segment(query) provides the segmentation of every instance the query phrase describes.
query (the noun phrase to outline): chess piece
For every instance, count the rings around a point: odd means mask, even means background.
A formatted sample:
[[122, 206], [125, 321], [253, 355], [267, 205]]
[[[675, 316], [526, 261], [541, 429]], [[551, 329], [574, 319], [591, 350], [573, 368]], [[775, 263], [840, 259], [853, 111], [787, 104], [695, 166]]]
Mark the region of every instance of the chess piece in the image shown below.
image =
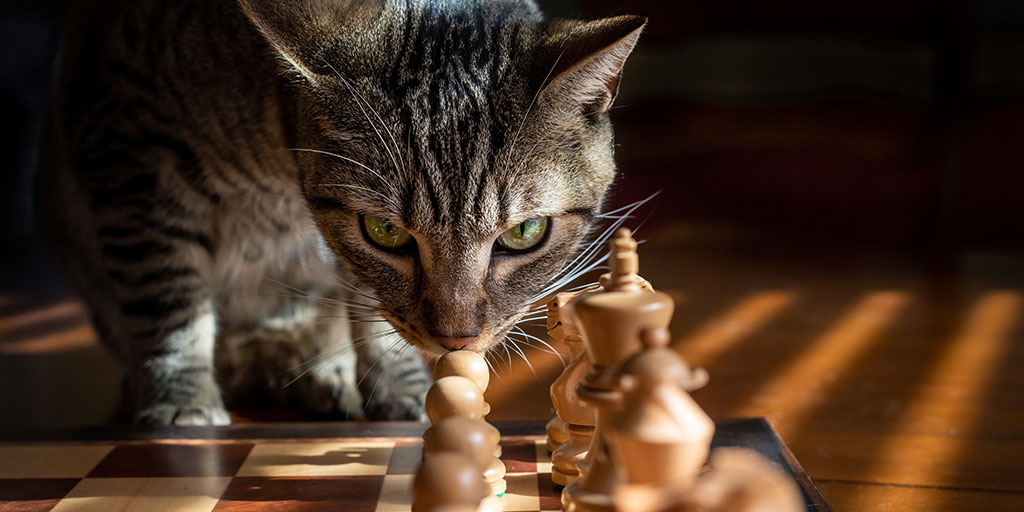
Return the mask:
[[613, 236], [609, 261], [611, 268], [604, 291], [583, 295], [574, 301], [572, 306], [576, 319], [575, 323], [585, 341], [588, 357], [593, 368], [576, 390], [582, 401], [597, 408], [598, 419], [592, 444], [585, 459], [578, 464], [579, 477], [566, 488], [562, 495], [563, 505], [567, 511], [594, 512], [611, 512], [615, 510], [614, 499], [616, 487], [620, 485], [620, 476], [610, 457], [607, 436], [611, 416], [621, 397], [618, 387], [617, 367], [627, 358], [641, 349], [641, 333], [649, 329], [667, 328], [673, 312], [673, 302], [665, 293], [647, 291], [637, 275], [638, 265], [636, 243], [628, 229], [619, 229]]
[[[459, 376], [467, 378], [474, 382], [482, 392], [486, 392], [489, 384], [490, 371], [483, 356], [479, 353], [467, 350], [450, 351], [441, 357], [435, 365], [434, 376], [435, 380], [449, 376]], [[490, 405], [485, 403], [483, 414], [485, 417], [490, 411]]]
[[798, 512], [806, 509], [801, 493], [795, 484], [779, 467], [752, 450], [741, 448], [718, 448], [712, 453], [708, 469], [696, 481], [695, 485], [689, 487], [643, 484], [626, 484], [616, 490], [615, 501], [619, 511], [638, 512]]
[[483, 418], [484, 402], [482, 393], [477, 385], [467, 378], [459, 376], [448, 376], [437, 380], [428, 391], [425, 403], [426, 413], [431, 424], [435, 425], [445, 418], [457, 416], [478, 420]]
[[686, 510], [703, 510], [729, 512], [798, 512], [806, 509], [802, 495], [793, 481], [777, 466], [753, 450], [741, 448], [717, 448], [711, 455], [708, 472], [700, 477], [688, 501], [696, 505]]
[[492, 425], [483, 421], [484, 402], [482, 393], [478, 385], [468, 378], [456, 375], [451, 375], [436, 380], [427, 393], [425, 406], [427, 415], [432, 427], [438, 426], [443, 420], [453, 417], [465, 418], [479, 423], [479, 428], [486, 432], [486, 437], [490, 442], [490, 451], [493, 461], [483, 469], [487, 471], [488, 483], [493, 487], [496, 496], [503, 494], [507, 485], [504, 479], [504, 465], [496, 458], [499, 451], [500, 432]]
[[465, 455], [455, 452], [444, 452], [425, 459], [414, 476], [412, 492], [412, 512], [429, 512], [443, 506], [462, 506], [477, 509], [490, 492], [475, 464]]
[[[434, 371], [435, 380], [450, 376], [459, 376], [467, 378], [475, 383], [483, 395], [486, 391], [489, 385], [490, 369], [482, 355], [476, 352], [466, 350], [450, 351], [437, 361]], [[490, 405], [485, 401], [483, 406], [482, 419], [495, 433], [499, 431], [484, 418], [490, 413]], [[496, 442], [494, 456], [501, 457], [501, 445]]]
[[506, 470], [504, 464], [493, 456], [493, 448], [499, 441], [498, 436], [481, 421], [462, 417], [454, 416], [445, 419], [429, 428], [424, 435], [424, 444], [423, 451], [424, 457], [429, 457], [436, 453], [454, 451], [468, 456], [477, 466], [491, 490], [491, 494], [499, 497], [504, 494], [507, 484], [504, 479]]
[[643, 331], [640, 337], [645, 349], [628, 359], [620, 368], [620, 385], [623, 395], [622, 406], [609, 422], [608, 439], [613, 456], [626, 483], [656, 485], [684, 489], [692, 487], [707, 458], [714, 429], [714, 422], [691, 397], [685, 389], [707, 380], [703, 371], [692, 372], [679, 355], [668, 347], [670, 337], [667, 329], [654, 328]]
[[[591, 443], [597, 421], [596, 411], [582, 402], [576, 392], [576, 387], [591, 370], [590, 362], [584, 353], [583, 340], [574, 324], [569, 303], [579, 294], [571, 293], [558, 295], [552, 303], [552, 308], [561, 319], [558, 323], [559, 330], [574, 357], [564, 371], [553, 383], [550, 389], [550, 395], [560, 424], [569, 437], [552, 452], [552, 483], [558, 487], [565, 487], [578, 476], [577, 465], [586, 455]], [[549, 429], [549, 445], [560, 434]], [[588, 293], [597, 290], [591, 289]]]
[[559, 400], [572, 400], [575, 393], [576, 380], [569, 378], [570, 369], [585, 349], [583, 342], [574, 326], [571, 326], [571, 316], [569, 304], [580, 292], [557, 294], [547, 305], [547, 331], [550, 338], [557, 343], [564, 342], [569, 350], [568, 364], [559, 377], [551, 384], [550, 393], [555, 414], [546, 426], [548, 453], [552, 454], [561, 445], [569, 440], [569, 434], [565, 421], [558, 415]]

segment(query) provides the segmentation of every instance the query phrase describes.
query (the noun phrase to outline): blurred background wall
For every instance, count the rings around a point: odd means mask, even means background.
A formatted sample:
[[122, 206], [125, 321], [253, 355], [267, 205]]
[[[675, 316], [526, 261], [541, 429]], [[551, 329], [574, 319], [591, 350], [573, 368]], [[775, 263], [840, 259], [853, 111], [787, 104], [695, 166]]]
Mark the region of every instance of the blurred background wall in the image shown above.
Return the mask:
[[[1019, 141], [1024, 123], [1024, 3], [1017, 0], [947, 0], [775, 1], [541, 0], [540, 5], [551, 15], [591, 18], [626, 13], [649, 15], [650, 25], [629, 65], [615, 113], [622, 175], [613, 200], [622, 203], [664, 190], [651, 222], [678, 220], [745, 231], [912, 247], [1018, 247], [1024, 244], [1023, 144]], [[52, 58], [56, 50], [59, 20], [67, 1], [6, 0], [0, 7], [0, 107], [3, 114], [0, 171], [0, 240], [10, 250], [32, 233], [30, 189]]]

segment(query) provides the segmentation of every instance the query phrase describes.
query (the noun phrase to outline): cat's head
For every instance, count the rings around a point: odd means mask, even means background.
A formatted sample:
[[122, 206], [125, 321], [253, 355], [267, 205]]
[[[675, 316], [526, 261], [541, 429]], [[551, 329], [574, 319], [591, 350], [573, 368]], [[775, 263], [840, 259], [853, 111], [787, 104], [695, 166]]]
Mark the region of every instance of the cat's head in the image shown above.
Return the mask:
[[268, 2], [241, 0], [242, 8], [281, 57], [299, 95], [297, 157], [301, 184], [316, 222], [330, 247], [361, 281], [376, 292], [381, 312], [406, 340], [434, 356], [461, 347], [482, 352], [498, 343], [581, 249], [595, 226], [615, 171], [612, 130], [607, 112], [616, 94], [623, 65], [646, 21], [642, 18], [626, 16], [591, 22], [544, 19], [532, 2], [503, 0], [378, 2], [329, 0], [288, 0]]

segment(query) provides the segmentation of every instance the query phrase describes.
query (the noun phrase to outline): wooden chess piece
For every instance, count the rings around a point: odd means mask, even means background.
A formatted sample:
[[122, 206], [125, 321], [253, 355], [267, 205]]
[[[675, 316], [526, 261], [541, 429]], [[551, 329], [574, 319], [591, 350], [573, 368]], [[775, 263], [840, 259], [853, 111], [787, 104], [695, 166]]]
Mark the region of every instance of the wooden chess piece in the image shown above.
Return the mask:
[[604, 292], [583, 295], [572, 302], [576, 325], [584, 340], [593, 370], [579, 386], [577, 392], [583, 401], [597, 408], [598, 419], [593, 441], [586, 458], [578, 465], [579, 477], [562, 492], [564, 510], [586, 512], [611, 512], [615, 511], [614, 494], [620, 483], [620, 476], [610, 457], [607, 439], [608, 424], [621, 398], [618, 388], [617, 368], [627, 358], [642, 349], [641, 333], [649, 329], [667, 328], [673, 312], [673, 301], [664, 293], [646, 291], [637, 274], [638, 267], [637, 246], [628, 229], [618, 229], [611, 240], [610, 272]]
[[[586, 455], [591, 444], [597, 420], [596, 410], [582, 402], [576, 392], [576, 388], [591, 370], [590, 362], [584, 352], [583, 341], [574, 323], [569, 304], [579, 293], [559, 294], [553, 302], [554, 309], [561, 318], [558, 328], [574, 357], [560, 376], [555, 380], [550, 388], [550, 396], [560, 423], [569, 437], [552, 452], [552, 483], [558, 487], [565, 487], [578, 476], [577, 465]], [[554, 437], [549, 429], [549, 446]]]
[[[547, 333], [550, 339], [555, 343], [563, 342], [565, 337], [560, 316], [560, 297], [571, 297], [571, 294], [559, 294], [547, 304], [547, 312], [546, 316], [547, 324]], [[569, 435], [564, 422], [557, 416], [557, 409], [555, 413], [546, 425], [546, 429], [547, 439], [546, 444], [548, 453], [551, 454], [562, 444], [568, 440]], [[570, 354], [569, 360], [570, 364], [575, 358], [575, 354]], [[551, 388], [551, 393], [555, 392], [553, 383]]]
[[703, 510], [727, 512], [799, 512], [807, 509], [799, 489], [783, 470], [753, 450], [742, 448], [718, 448], [711, 453], [709, 470], [698, 479], [697, 484], [686, 500], [691, 506], [684, 510]]
[[454, 416], [445, 419], [429, 428], [424, 435], [423, 457], [429, 457], [433, 454], [449, 451], [453, 451], [465, 454], [475, 463], [491, 489], [491, 494], [499, 497], [503, 495], [507, 487], [505, 478], [506, 469], [503, 463], [493, 456], [493, 447], [499, 440], [497, 435], [480, 421], [468, 418]]
[[[449, 352], [438, 359], [434, 369], [434, 380], [450, 376], [459, 376], [467, 378], [474, 382], [483, 394], [489, 385], [490, 370], [483, 356], [476, 352], [468, 350], [458, 350]], [[490, 411], [490, 405], [485, 403], [483, 414], [485, 417]]]
[[490, 492], [475, 464], [465, 455], [455, 452], [444, 452], [425, 459], [414, 476], [412, 492], [412, 512], [429, 512], [443, 506], [462, 506], [477, 509]]
[[703, 371], [692, 372], [676, 352], [668, 348], [670, 337], [667, 329], [655, 328], [642, 331], [641, 340], [646, 349], [628, 359], [620, 368], [620, 385], [623, 395], [622, 407], [616, 412], [609, 423], [608, 438], [614, 460], [617, 464], [626, 483], [668, 486], [678, 489], [690, 488], [706, 462], [714, 429], [713, 421], [685, 390], [707, 380]]
[[564, 397], [575, 393], [575, 387], [568, 388], [561, 375], [565, 375], [574, 361], [579, 357], [584, 349], [583, 343], [577, 332], [573, 329], [575, 336], [570, 336], [567, 332], [566, 321], [571, 319], [567, 305], [579, 292], [557, 294], [547, 305], [547, 334], [556, 343], [564, 342], [569, 349], [569, 365], [565, 367], [559, 378], [552, 383], [550, 390], [555, 416], [546, 424], [547, 444], [547, 449], [550, 455], [562, 444], [569, 440], [569, 433], [564, 422], [558, 415], [555, 396]]
[[483, 394], [478, 386], [468, 378], [456, 375], [439, 378], [428, 390], [425, 407], [428, 418], [433, 428], [446, 419], [454, 417], [465, 418], [479, 423], [479, 429], [486, 431], [486, 437], [490, 442], [490, 450], [492, 461], [484, 468], [487, 472], [488, 482], [494, 489], [496, 495], [504, 494], [507, 484], [504, 478], [504, 465], [496, 458], [500, 440], [500, 432], [492, 425], [483, 421], [484, 402]]
[[[450, 351], [440, 358], [435, 365], [434, 374], [435, 381], [448, 376], [459, 376], [467, 378], [475, 383], [483, 395], [489, 386], [490, 370], [484, 357], [479, 353], [467, 350]], [[483, 406], [482, 421], [497, 433], [497, 429], [486, 420], [486, 416], [490, 413], [490, 405], [485, 401]], [[499, 443], [495, 443], [494, 457], [501, 457], [501, 447]]]
[[477, 385], [467, 378], [459, 376], [448, 376], [437, 380], [428, 391], [425, 402], [426, 413], [431, 424], [435, 425], [447, 417], [458, 416], [478, 420], [483, 419], [484, 401], [482, 393]]

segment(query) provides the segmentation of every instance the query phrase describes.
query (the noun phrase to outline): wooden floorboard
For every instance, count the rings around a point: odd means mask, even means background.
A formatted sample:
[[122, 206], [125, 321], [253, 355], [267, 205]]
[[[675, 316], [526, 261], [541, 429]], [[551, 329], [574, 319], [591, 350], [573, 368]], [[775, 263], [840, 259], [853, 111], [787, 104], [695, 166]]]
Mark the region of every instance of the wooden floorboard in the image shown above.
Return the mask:
[[906, 512], [910, 511], [955, 512], [981, 511], [990, 512], [1018, 512], [1024, 508], [1024, 494], [951, 488], [914, 487], [819, 480], [817, 484], [822, 493], [837, 511]]

